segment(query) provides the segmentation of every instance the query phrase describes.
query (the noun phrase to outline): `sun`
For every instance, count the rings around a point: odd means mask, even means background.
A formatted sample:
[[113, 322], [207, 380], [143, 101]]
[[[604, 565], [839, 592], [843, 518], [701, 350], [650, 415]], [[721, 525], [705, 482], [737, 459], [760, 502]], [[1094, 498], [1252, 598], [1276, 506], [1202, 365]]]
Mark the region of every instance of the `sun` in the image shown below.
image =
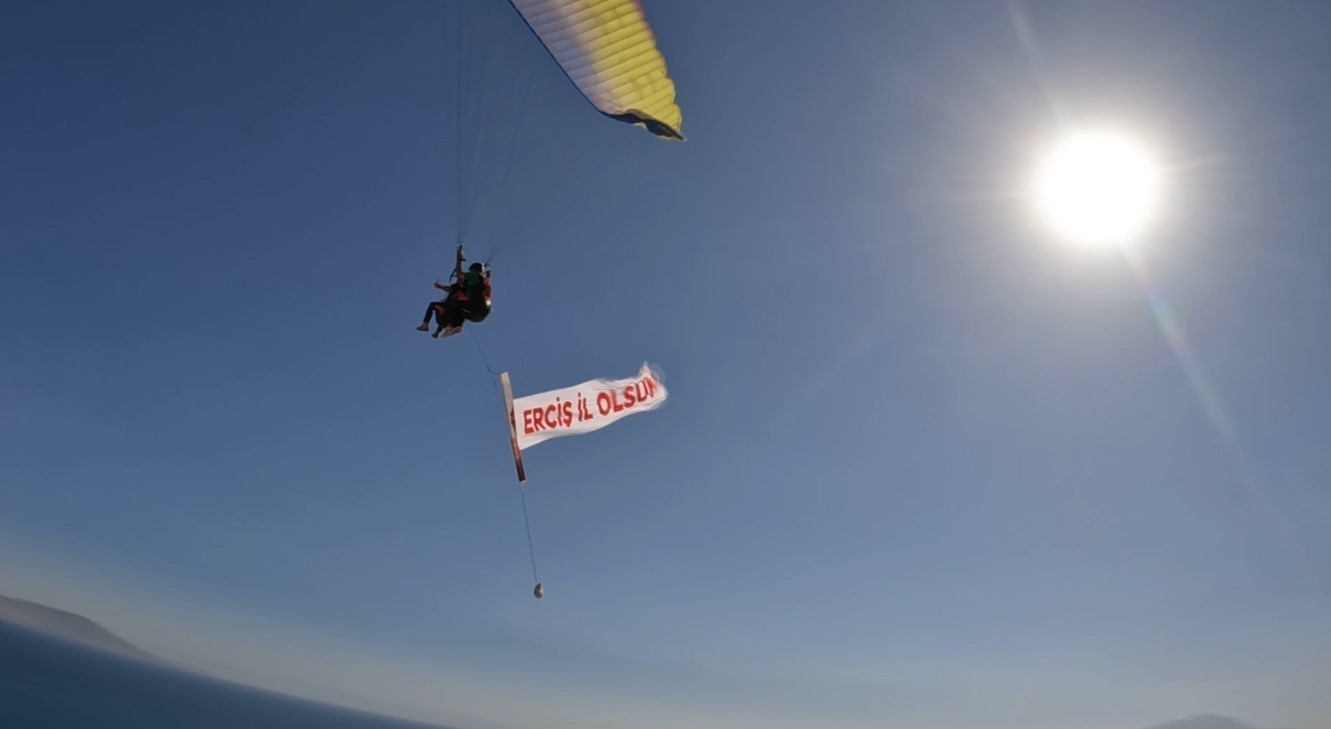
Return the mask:
[[1106, 131], [1087, 131], [1070, 135], [1054, 145], [1042, 162], [1035, 177], [1034, 198], [1042, 217], [1058, 232], [1074, 242], [1090, 245], [1127, 245], [1138, 238], [1157, 211], [1162, 185], [1162, 172], [1144, 147], [1127, 136]]

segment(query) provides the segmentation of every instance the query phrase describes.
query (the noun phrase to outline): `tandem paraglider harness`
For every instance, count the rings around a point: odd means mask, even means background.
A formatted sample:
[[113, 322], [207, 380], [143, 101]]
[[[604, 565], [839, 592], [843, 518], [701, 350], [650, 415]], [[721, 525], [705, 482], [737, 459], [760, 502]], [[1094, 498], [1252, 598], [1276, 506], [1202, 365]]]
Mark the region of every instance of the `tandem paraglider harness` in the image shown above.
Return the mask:
[[[445, 300], [446, 307], [451, 303], [464, 320], [478, 324], [487, 318], [492, 308], [491, 269], [487, 263], [474, 262], [464, 274], [461, 264], [465, 261], [462, 246], [458, 245], [455, 268], [450, 277], [449, 293]], [[479, 277], [479, 282], [468, 282], [468, 278], [473, 275]]]

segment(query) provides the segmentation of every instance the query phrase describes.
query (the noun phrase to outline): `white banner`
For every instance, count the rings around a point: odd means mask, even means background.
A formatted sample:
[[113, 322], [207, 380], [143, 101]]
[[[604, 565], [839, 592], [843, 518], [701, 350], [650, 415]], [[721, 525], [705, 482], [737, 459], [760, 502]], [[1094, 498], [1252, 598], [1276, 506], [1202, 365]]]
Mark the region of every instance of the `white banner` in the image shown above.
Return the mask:
[[619, 380], [592, 380], [575, 386], [514, 399], [510, 413], [510, 422], [517, 450], [524, 450], [552, 438], [588, 433], [607, 426], [626, 416], [656, 409], [666, 402], [667, 391], [658, 374], [645, 362], [637, 376]]

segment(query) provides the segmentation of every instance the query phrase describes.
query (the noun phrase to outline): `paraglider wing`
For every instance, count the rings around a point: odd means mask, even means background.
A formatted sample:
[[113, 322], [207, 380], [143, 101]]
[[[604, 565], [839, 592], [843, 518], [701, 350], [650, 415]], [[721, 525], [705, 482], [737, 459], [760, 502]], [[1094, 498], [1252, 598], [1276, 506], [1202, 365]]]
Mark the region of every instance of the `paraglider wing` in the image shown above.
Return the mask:
[[509, 0], [585, 97], [605, 116], [642, 127], [662, 139], [683, 140], [681, 132], [682, 113], [675, 101], [675, 89], [639, 0]]

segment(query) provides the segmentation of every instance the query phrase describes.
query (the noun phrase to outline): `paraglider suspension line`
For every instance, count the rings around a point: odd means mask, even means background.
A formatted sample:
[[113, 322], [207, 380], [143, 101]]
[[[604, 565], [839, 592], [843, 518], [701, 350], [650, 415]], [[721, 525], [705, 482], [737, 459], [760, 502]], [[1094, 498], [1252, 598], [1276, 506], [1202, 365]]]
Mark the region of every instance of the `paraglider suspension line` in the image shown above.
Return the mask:
[[457, 73], [455, 88], [455, 126], [454, 130], [455, 140], [455, 170], [454, 179], [456, 198], [456, 206], [455, 210], [458, 242], [460, 246], [465, 236], [467, 219], [465, 210], [463, 168], [462, 154], [463, 150], [463, 114], [462, 109], [464, 80], [462, 65], [465, 59], [463, 47], [463, 37], [462, 26], [464, 18], [462, 3], [458, 3], [455, 31], [455, 51], [457, 55], [455, 66]]
[[491, 365], [478, 337], [475, 334], [474, 329], [468, 328], [467, 331], [471, 334], [471, 338], [482, 360], [484, 368], [493, 376], [498, 376], [502, 373], [494, 369]]
[[537, 570], [532, 537], [525, 498], [525, 489], [519, 484], [519, 489], [523, 508], [524, 522], [529, 549], [529, 554], [533, 571], [533, 578], [536, 583], [540, 582]]

